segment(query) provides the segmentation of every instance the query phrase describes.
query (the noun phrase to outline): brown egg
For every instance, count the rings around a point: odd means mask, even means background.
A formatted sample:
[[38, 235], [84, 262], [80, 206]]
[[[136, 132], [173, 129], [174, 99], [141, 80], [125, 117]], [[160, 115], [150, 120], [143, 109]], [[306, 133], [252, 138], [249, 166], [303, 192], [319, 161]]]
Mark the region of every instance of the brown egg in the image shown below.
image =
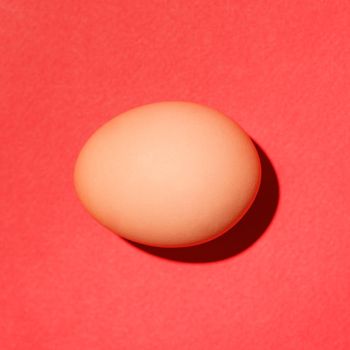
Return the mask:
[[77, 193], [85, 208], [102, 224], [126, 239], [148, 245], [164, 247], [175, 247], [195, 245], [213, 239], [230, 229], [244, 214], [253, 202], [260, 184], [260, 164], [258, 154], [252, 141], [242, 129], [229, 118], [212, 109], [198, 104], [183, 102], [161, 102], [138, 107], [121, 114], [100, 127], [88, 140], [81, 151], [76, 163], [74, 178]]

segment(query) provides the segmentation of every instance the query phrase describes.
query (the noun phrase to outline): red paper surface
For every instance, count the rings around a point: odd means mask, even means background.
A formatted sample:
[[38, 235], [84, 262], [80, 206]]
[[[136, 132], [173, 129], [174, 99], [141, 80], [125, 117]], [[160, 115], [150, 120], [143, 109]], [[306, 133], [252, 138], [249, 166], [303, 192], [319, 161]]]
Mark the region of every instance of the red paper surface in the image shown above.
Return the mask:
[[[204, 1], [130, 1], [0, 0], [1, 225], [0, 240], [0, 350], [148, 349], [191, 350], [302, 349], [337, 350], [350, 348], [350, 167], [349, 163], [350, 91], [350, 3], [346, 1]], [[234, 231], [211, 244], [189, 250], [165, 251], [132, 245], [99, 225], [85, 212], [75, 196], [72, 181], [73, 166], [79, 150], [94, 130], [112, 117], [134, 106], [162, 100], [186, 100], [205, 104], [224, 112], [242, 125], [265, 153], [263, 187], [256, 204]]]

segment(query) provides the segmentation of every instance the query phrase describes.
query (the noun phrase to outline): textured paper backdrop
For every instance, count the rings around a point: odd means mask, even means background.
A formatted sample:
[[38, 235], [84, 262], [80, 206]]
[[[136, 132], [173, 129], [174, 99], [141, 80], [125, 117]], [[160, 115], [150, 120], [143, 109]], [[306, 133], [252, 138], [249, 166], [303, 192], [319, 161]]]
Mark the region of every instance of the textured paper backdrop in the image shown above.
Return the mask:
[[[350, 167], [349, 163], [350, 141], [350, 3], [346, 1], [229, 1], [136, 1], [0, 0], [1, 225], [0, 230], [0, 350], [150, 349], [189, 350], [297, 349], [340, 350], [350, 348]], [[211, 245], [188, 251], [159, 251], [132, 245], [100, 226], [83, 210], [74, 193], [72, 182], [73, 164], [80, 148], [96, 128], [122, 111], [144, 103], [176, 99], [203, 103], [218, 109], [238, 121], [262, 148], [265, 173], [264, 186], [255, 206], [238, 228]]]

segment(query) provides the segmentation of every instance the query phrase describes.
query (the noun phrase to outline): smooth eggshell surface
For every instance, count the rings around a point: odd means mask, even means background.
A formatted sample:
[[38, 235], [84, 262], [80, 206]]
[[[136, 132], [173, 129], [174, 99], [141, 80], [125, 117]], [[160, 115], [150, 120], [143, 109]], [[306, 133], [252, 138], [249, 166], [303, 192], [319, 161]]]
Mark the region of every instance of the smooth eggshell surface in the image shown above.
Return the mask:
[[260, 185], [260, 164], [258, 155], [253, 143], [243, 130], [229, 118], [214, 110], [197, 104], [182, 102], [161, 102], [138, 107], [121, 114], [100, 127], [88, 140], [82, 149], [76, 163], [74, 176], [76, 191], [85, 208], [102, 224], [126, 239], [148, 245], [164, 247], [188, 246], [205, 242], [212, 239], [225, 232], [237, 222], [252, 204]]

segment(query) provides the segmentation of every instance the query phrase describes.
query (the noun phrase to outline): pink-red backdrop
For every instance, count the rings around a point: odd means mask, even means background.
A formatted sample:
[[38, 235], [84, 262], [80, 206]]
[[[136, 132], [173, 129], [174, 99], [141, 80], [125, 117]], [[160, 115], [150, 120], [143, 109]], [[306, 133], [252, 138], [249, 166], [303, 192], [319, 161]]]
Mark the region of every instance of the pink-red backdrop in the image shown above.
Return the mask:
[[[72, 350], [147, 349], [192, 350], [299, 349], [338, 350], [350, 348], [350, 189], [349, 142], [350, 110], [350, 1], [240, 1], [220, 0], [216, 1], [44, 0], [0, 0], [1, 225], [0, 236], [0, 350]], [[175, 99], [204, 103], [220, 110], [238, 121], [264, 150], [274, 169], [266, 167], [265, 196], [242, 230], [231, 231], [238, 239], [227, 238], [201, 250], [165, 253], [131, 245], [97, 224], [81, 207], [73, 191], [72, 172], [75, 159], [84, 142], [97, 127], [124, 110], [144, 103]]]

